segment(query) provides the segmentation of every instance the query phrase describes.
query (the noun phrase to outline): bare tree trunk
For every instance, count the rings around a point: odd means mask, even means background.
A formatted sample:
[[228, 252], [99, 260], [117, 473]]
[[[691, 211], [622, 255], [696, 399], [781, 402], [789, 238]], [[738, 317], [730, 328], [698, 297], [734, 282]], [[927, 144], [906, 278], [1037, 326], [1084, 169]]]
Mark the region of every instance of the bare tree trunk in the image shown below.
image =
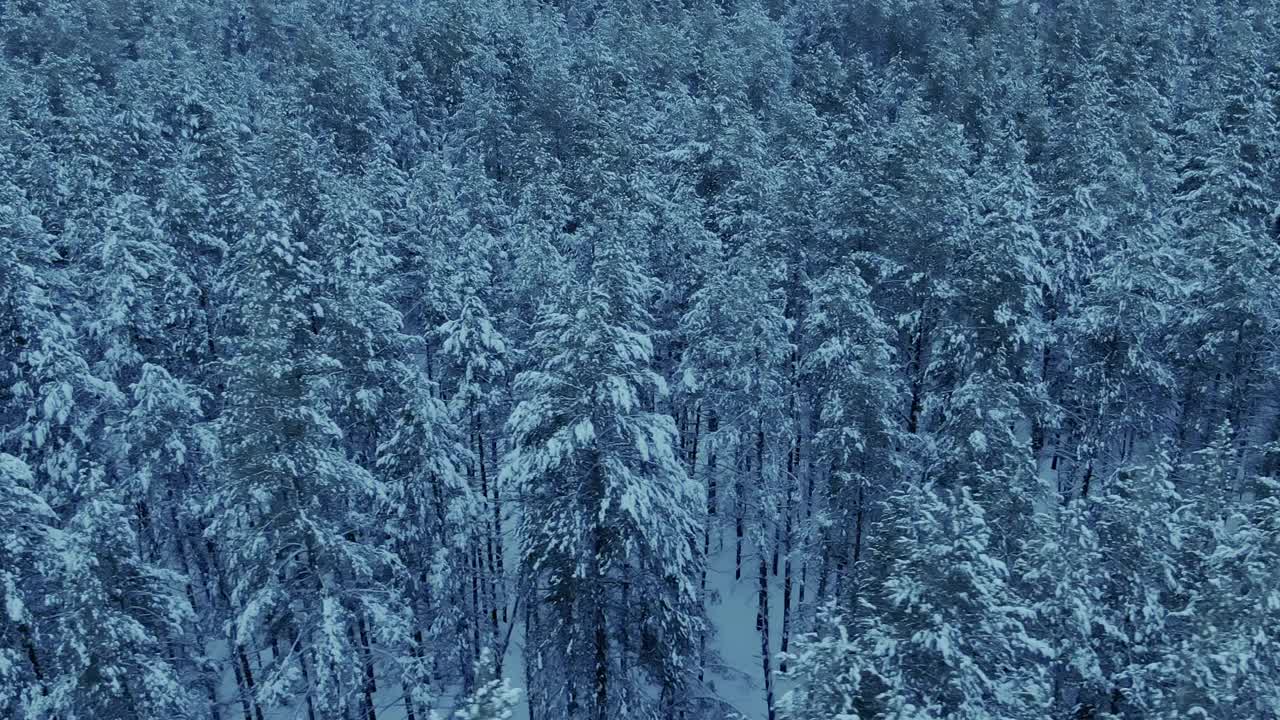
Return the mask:
[[830, 557], [831, 553], [830, 549], [832, 542], [826, 535], [826, 531], [819, 531], [822, 533], [819, 539], [821, 550], [821, 556], [819, 562], [817, 587], [816, 590], [816, 598], [820, 601], [825, 600], [828, 596], [828, 583], [830, 572]]
[[[830, 529], [824, 528], [820, 530], [821, 555], [816, 596], [820, 602], [832, 596], [827, 593], [831, 573], [832, 557], [837, 541]], [[830, 488], [830, 480], [832, 469], [829, 464], [825, 464], [827, 487]]]
[[[768, 712], [768, 720], [775, 720], [776, 715], [774, 699], [774, 692], [770, 646], [768, 582], [768, 567], [766, 561], [766, 553], [764, 533], [760, 533], [761, 540], [759, 550], [757, 628], [761, 636], [762, 664], [766, 694], [766, 701]], [[756, 448], [756, 468], [758, 488], [762, 492], [764, 483], [763, 460], [765, 438], [762, 423], [757, 429]]]
[[473, 546], [470, 553], [471, 577], [471, 594], [472, 616], [471, 625], [473, 661], [479, 661], [482, 646], [481, 639], [481, 628], [484, 624], [482, 618], [484, 613], [480, 596], [480, 576], [482, 569], [481, 549], [478, 538], [473, 537]]
[[[40, 688], [41, 695], [46, 697], [49, 695], [49, 691], [35, 645], [31, 635], [31, 630], [28, 625], [24, 624], [18, 627], [18, 631], [24, 651], [32, 670], [33, 676], [36, 680]], [[1, 604], [4, 598], [0, 598]]]
[[[495, 649], [501, 635], [499, 625], [498, 611], [497, 564], [495, 553], [496, 537], [500, 530], [500, 524], [498, 518], [498, 507], [495, 488], [494, 498], [492, 500], [495, 513], [493, 519], [494, 524], [486, 534], [485, 550], [487, 563], [486, 568], [489, 577], [486, 586], [487, 601], [489, 606], [488, 612]], [[490, 501], [488, 475], [486, 464], [485, 444], [479, 415], [473, 413], [474, 436], [478, 459], [478, 470], [482, 494], [485, 501]]]
[[[496, 603], [501, 609], [501, 622], [509, 623], [506, 594], [506, 583], [503, 541], [501, 488], [498, 475], [495, 474], [492, 481], [493, 503], [493, 536], [495, 567], [495, 582], [497, 590]], [[498, 457], [496, 438], [490, 438], [490, 455], [496, 461]]]
[[[602, 587], [598, 587], [592, 600], [594, 647], [594, 720], [607, 720], [609, 713], [609, 638], [605, 607], [608, 600], [606, 590]], [[603, 571], [600, 564], [607, 550], [604, 527], [597, 521], [593, 530], [593, 551], [591, 563], [591, 577], [598, 583], [604, 584]], [[622, 652], [626, 653], [626, 648], [622, 647]]]
[[[1032, 421], [1031, 443], [1033, 456], [1039, 465], [1042, 453], [1047, 443], [1048, 431], [1044, 418], [1038, 413]], [[1040, 380], [1047, 389], [1049, 385], [1049, 376], [1051, 368], [1051, 346], [1046, 342], [1042, 349], [1041, 357]], [[1048, 322], [1052, 323], [1055, 314], [1052, 301], [1048, 305]]]
[[[783, 505], [782, 534], [782, 642], [781, 651], [786, 652], [791, 640], [791, 520], [795, 491], [795, 471], [799, 457], [800, 443], [797, 437], [795, 445], [787, 455], [787, 493], [785, 505]], [[786, 674], [788, 662], [784, 659], [778, 662], [778, 670]]]
[[855, 594], [858, 592], [859, 586], [857, 575], [862, 552], [865, 527], [865, 487], [859, 483], [857, 501], [855, 513], [854, 534], [851, 562], [851, 571], [854, 576], [850, 584]]
[[[578, 716], [579, 705], [576, 679], [572, 672], [565, 672], [566, 694], [566, 719], [571, 720]], [[570, 632], [575, 625], [575, 621], [573, 616], [572, 603], [563, 602], [564, 610], [563, 626], [566, 632]]]
[[425, 679], [421, 676], [424, 654], [424, 638], [420, 624], [424, 604], [429, 604], [429, 596], [423, 599], [425, 592], [416, 594], [409, 604], [411, 615], [411, 621], [413, 629], [410, 653], [414, 661], [413, 665], [415, 670], [411, 676], [401, 673], [401, 683], [406, 713], [406, 720], [416, 720], [417, 710], [414, 693], [416, 683], [421, 683]]
[[242, 716], [244, 720], [252, 720], [253, 716], [253, 710], [250, 695], [244, 683], [244, 677], [240, 666], [236, 660], [232, 659], [231, 662], [236, 682], [242, 710]]
[[[736, 475], [734, 483], [736, 502], [735, 533], [735, 581], [740, 581], [742, 573], [742, 555], [744, 539], [745, 519], [744, 520], [745, 502], [743, 495], [743, 485], [742, 478], [745, 472]], [[750, 472], [750, 458], [746, 462], [746, 472]]]
[[760, 550], [758, 573], [758, 603], [756, 625], [760, 635], [762, 660], [762, 667], [766, 696], [766, 703], [768, 720], [775, 720], [776, 715], [774, 697], [774, 688], [771, 663], [769, 622], [768, 573], [765, 550], [762, 542]]
[[241, 670], [248, 696], [251, 698], [255, 720], [263, 720], [263, 713], [260, 704], [257, 702], [256, 695], [255, 683], [248, 657], [244, 647], [240, 644], [236, 644], [235, 649], [241, 666]]
[[295, 630], [295, 640], [298, 650], [298, 660], [306, 688], [305, 698], [308, 714], [308, 720], [316, 720], [316, 716], [312, 688], [312, 676], [309, 663], [307, 659], [309, 654], [309, 647], [304, 644], [300, 632]]
[[538, 720], [539, 716], [536, 710], [541, 704], [535, 702], [535, 692], [541, 693], [541, 687], [535, 683], [537, 669], [541, 662], [540, 648], [533, 642], [537, 636], [534, 622], [537, 618], [535, 606], [536, 594], [536, 585], [529, 581], [526, 573], [522, 572], [518, 594], [529, 597], [524, 606], [525, 667], [526, 703], [529, 720]]
[[[255, 685], [248, 659], [243, 647], [235, 641], [234, 635], [228, 634], [228, 652], [233, 654], [230, 659], [240, 692], [245, 719], [249, 720], [251, 714], [257, 720], [263, 720], [263, 714], [255, 695]], [[205, 546], [210, 566], [217, 569], [217, 583], [219, 594], [228, 612], [235, 613], [226, 585], [225, 579], [217, 560], [215, 546], [211, 541], [207, 541]]]
[[800, 577], [797, 602], [798, 606], [804, 607], [806, 596], [808, 566], [811, 549], [809, 541], [809, 536], [813, 510], [814, 492], [812, 446], [810, 452], [806, 457], [804, 479], [805, 487], [804, 491], [805, 495], [802, 535], [804, 539], [802, 547]]
[[621, 602], [618, 608], [618, 615], [615, 619], [615, 624], [619, 630], [619, 646], [616, 651], [619, 659], [619, 676], [625, 678], [629, 671], [630, 653], [632, 649], [632, 639], [628, 628], [634, 623], [636, 627], [644, 627], [647, 621], [647, 614], [648, 608], [643, 607], [639, 608], [640, 614], [638, 620], [633, 620], [631, 613], [631, 579], [632, 567], [629, 560], [623, 562], [621, 585]]
[[[707, 579], [707, 570], [711, 557], [710, 543], [712, 528], [717, 514], [716, 505], [716, 469], [717, 455], [713, 445], [708, 455], [705, 474], [708, 489], [707, 500], [707, 513], [703, 528], [703, 562], [700, 587], [704, 614], [708, 611]], [[701, 683], [705, 678], [708, 632], [705, 626], [700, 630], [699, 679]], [[717, 425], [714, 410], [708, 418], [708, 432], [715, 432]]]
[[208, 694], [210, 703], [210, 718], [213, 720], [222, 720], [222, 713], [219, 704], [216, 691], [216, 686], [211, 682], [206, 682], [206, 690]]
[[376, 680], [367, 624], [362, 615], [357, 615], [356, 620], [360, 643], [359, 647], [364, 670], [364, 695], [367, 720], [376, 720], [376, 709], [374, 701], [374, 696], [376, 692]]
[[[406, 720], [416, 720], [416, 714], [415, 705], [413, 697], [413, 689], [402, 674], [401, 683], [403, 698], [405, 709], [405, 716]], [[415, 659], [415, 663], [420, 661], [421, 631], [415, 629], [413, 637], [413, 645], [411, 649], [411, 653]]]
[[920, 416], [923, 408], [924, 370], [923, 365], [925, 340], [924, 315], [922, 311], [920, 323], [916, 333], [912, 358], [910, 362], [908, 371], [910, 378], [910, 404], [908, 418], [908, 433], [915, 434], [919, 431]]
[[773, 540], [771, 546], [771, 572], [774, 577], [778, 576], [779, 572], [779, 560], [780, 548], [783, 542], [782, 536], [782, 527], [778, 525], [774, 525]]

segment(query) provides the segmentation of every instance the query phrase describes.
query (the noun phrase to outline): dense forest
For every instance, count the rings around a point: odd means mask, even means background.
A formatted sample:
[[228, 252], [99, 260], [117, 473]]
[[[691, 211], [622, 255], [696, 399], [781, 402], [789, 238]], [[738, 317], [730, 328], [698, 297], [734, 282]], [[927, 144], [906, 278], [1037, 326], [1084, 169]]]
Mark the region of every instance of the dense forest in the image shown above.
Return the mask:
[[1276, 719], [1280, 704], [1280, 3], [1258, 0], [0, 0], [0, 717], [21, 720], [730, 720]]

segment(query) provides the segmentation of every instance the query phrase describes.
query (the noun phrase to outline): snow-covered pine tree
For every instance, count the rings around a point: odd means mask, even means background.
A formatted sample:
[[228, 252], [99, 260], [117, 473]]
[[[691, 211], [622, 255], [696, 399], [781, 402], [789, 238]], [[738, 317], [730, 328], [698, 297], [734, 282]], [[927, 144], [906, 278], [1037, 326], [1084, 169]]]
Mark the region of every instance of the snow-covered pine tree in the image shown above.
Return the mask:
[[[415, 667], [418, 644], [413, 636], [411, 568], [420, 568], [419, 553], [428, 548], [399, 545], [397, 533], [387, 533], [388, 526], [407, 534], [423, 531], [421, 516], [409, 527], [384, 523], [388, 519], [404, 520], [402, 476], [377, 470], [379, 464], [390, 471], [381, 447], [397, 433], [406, 407], [417, 402], [412, 391], [429, 385], [419, 385], [422, 370], [418, 365], [421, 342], [405, 332], [402, 313], [391, 304], [399, 274], [391, 238], [382, 232], [382, 218], [365, 183], [331, 176], [322, 179], [323, 215], [316, 228], [315, 241], [321, 246], [317, 262], [324, 285], [315, 301], [323, 309], [315, 324], [318, 329], [317, 345], [335, 367], [318, 378], [313, 387], [341, 431], [340, 445], [350, 462], [369, 473], [375, 506], [354, 505], [348, 512], [346, 540], [386, 553], [383, 566], [340, 571], [338, 581], [369, 586], [370, 593], [355, 592], [347, 604], [351, 634], [363, 676], [364, 712], [367, 717], [377, 713], [374, 698], [380, 687], [375, 653], [387, 653], [402, 666]], [[440, 440], [418, 448], [421, 460], [430, 468], [448, 468], [454, 455], [434, 456], [437, 452], [451, 450], [452, 433], [436, 425]], [[401, 687], [409, 696], [422, 678], [401, 676]], [[382, 591], [400, 594], [383, 598]]]
[[99, 468], [90, 468], [80, 490], [84, 497], [53, 539], [47, 556], [40, 560], [40, 572], [55, 589], [37, 607], [50, 648], [45, 658], [52, 669], [48, 695], [42, 695], [29, 707], [32, 717], [94, 718], [99, 717], [180, 718], [200, 717], [205, 707], [194, 699], [173, 662], [172, 652], [183, 647], [180, 643], [192, 619], [190, 605], [180, 591], [184, 578], [138, 557], [139, 541], [133, 524], [119, 522], [128, 512], [123, 491], [102, 484], [109, 476]]
[[787, 704], [790, 719], [826, 718], [833, 709], [846, 714], [838, 717], [919, 720], [927, 718], [1042, 718], [1050, 696], [1043, 662], [1052, 651], [1028, 633], [1024, 604], [1009, 582], [1009, 567], [1000, 557], [983, 509], [967, 487], [941, 488], [932, 483], [907, 482], [889, 494], [882, 504], [881, 524], [871, 547], [868, 574], [854, 607], [847, 610], [852, 628], [828, 627], [801, 643], [794, 660], [797, 689]]
[[1178, 161], [1182, 170], [1175, 193], [1178, 245], [1198, 276], [1214, 280], [1190, 286], [1189, 304], [1196, 309], [1178, 319], [1187, 336], [1187, 362], [1195, 376], [1196, 405], [1204, 423], [1195, 439], [1206, 443], [1224, 419], [1232, 423], [1239, 449], [1248, 447], [1260, 391], [1265, 387], [1260, 340], [1277, 332], [1274, 323], [1280, 303], [1280, 247], [1276, 241], [1277, 153], [1277, 100], [1267, 81], [1265, 42], [1258, 29], [1259, 21], [1249, 3], [1232, 3], [1213, 15], [1219, 27], [1212, 54], [1195, 67], [1203, 85], [1191, 99], [1192, 115], [1179, 129]]
[[174, 332], [183, 322], [198, 290], [180, 265], [176, 247], [139, 195], [121, 194], [103, 212], [101, 232], [86, 250], [87, 270], [92, 278], [88, 288], [86, 328], [91, 347], [94, 375], [113, 383], [120, 391], [119, 402], [110, 408], [103, 453], [136, 511], [145, 554], [166, 563], [172, 561], [172, 541], [180, 535], [175, 512], [166, 512], [187, 489], [199, 451], [193, 429], [202, 416], [200, 402], [202, 392], [176, 373], [190, 371], [186, 358], [170, 349], [186, 347], [190, 340]]
[[1181, 337], [1175, 330], [1176, 310], [1194, 287], [1196, 281], [1183, 278], [1187, 260], [1171, 242], [1168, 224], [1153, 216], [1148, 226], [1117, 237], [1116, 242], [1096, 261], [1089, 285], [1077, 299], [1075, 311], [1057, 325], [1070, 341], [1063, 350], [1071, 382], [1059, 393], [1066, 412], [1076, 420], [1071, 428], [1075, 471], [1058, 482], [1063, 494], [1088, 496], [1099, 477], [1133, 460], [1136, 441], [1162, 429], [1163, 424], [1173, 413], [1178, 391], [1178, 378], [1172, 357]]
[[[505, 413], [512, 348], [489, 309], [494, 299], [495, 275], [488, 256], [493, 252], [493, 240], [486, 229], [476, 222], [455, 240], [461, 245], [450, 275], [453, 286], [447, 296], [446, 320], [437, 329], [449, 410], [464, 431], [471, 456], [466, 470], [478, 499], [483, 505], [483, 517], [476, 520], [478, 528], [474, 532], [473, 562], [476, 567], [476, 582], [483, 584], [483, 596], [474, 621], [482, 626], [487, 645], [501, 653], [501, 624], [508, 621], [507, 594], [504, 562], [502, 497], [498, 479], [500, 426], [496, 420]], [[496, 665], [501, 670], [501, 656]]]
[[829, 484], [818, 499], [825, 505], [819, 512], [822, 540], [818, 588], [823, 596], [831, 574], [834, 597], [855, 586], [844, 583], [858, 572], [868, 542], [873, 508], [895, 477], [911, 476], [909, 442], [898, 415], [905, 393], [901, 378], [892, 373], [893, 333], [872, 301], [872, 289], [865, 276], [878, 280], [890, 271], [878, 258], [853, 256], [811, 283], [810, 311], [803, 324], [813, 349], [802, 359], [802, 378], [809, 383], [817, 402], [819, 422], [815, 438], [821, 462], [828, 466]]
[[[508, 423], [515, 447], [504, 460], [503, 483], [512, 483], [524, 504], [519, 536], [531, 597], [542, 617], [527, 645], [528, 660], [559, 678], [538, 690], [539, 714], [598, 720], [620, 713], [633, 717], [656, 716], [658, 709], [646, 686], [661, 687], [665, 696], [677, 691], [697, 665], [697, 639], [702, 627], [697, 578], [701, 552], [698, 510], [704, 503], [703, 491], [690, 480], [676, 452], [678, 441], [672, 417], [648, 409], [666, 386], [650, 368], [653, 350], [649, 333], [652, 281], [642, 273], [622, 227], [579, 227], [590, 263], [568, 306], [547, 306], [540, 315], [530, 351], [535, 368], [519, 375], [514, 386], [519, 400]], [[639, 633], [633, 640], [623, 640], [624, 633]]]
[[947, 334], [959, 328], [946, 317], [949, 307], [959, 295], [959, 262], [968, 255], [971, 229], [968, 194], [972, 187], [967, 171], [973, 160], [957, 126], [928, 114], [917, 83], [902, 67], [892, 66], [889, 77], [875, 91], [873, 107], [893, 119], [884, 129], [882, 143], [864, 177], [874, 191], [865, 195], [867, 237], [880, 239], [867, 250], [881, 248], [889, 260], [903, 268], [903, 282], [886, 286], [878, 301], [897, 325], [896, 353], [904, 367], [908, 388], [904, 413], [908, 433], [927, 434], [935, 423], [939, 396], [955, 383], [961, 370], [941, 360], [946, 347], [954, 341]]
[[863, 697], [863, 675], [866, 668], [863, 664], [849, 660], [863, 650], [850, 635], [850, 624], [833, 603], [823, 605], [815, 619], [818, 630], [798, 636], [788, 656], [790, 666], [789, 677], [795, 681], [794, 686], [780, 698], [778, 705], [779, 717], [783, 720], [862, 720], [871, 706]]
[[344, 431], [335, 421], [334, 382], [344, 368], [322, 343], [327, 314], [336, 310], [320, 269], [327, 243], [338, 241], [291, 226], [296, 216], [271, 197], [262, 197], [248, 213], [249, 222], [229, 252], [222, 290], [241, 310], [239, 321], [224, 340], [231, 352], [226, 369], [225, 408], [216, 425], [222, 449], [215, 491], [208, 504], [211, 522], [205, 535], [219, 542], [235, 618], [230, 638], [248, 671], [243, 649], [276, 635], [284, 651], [261, 670], [256, 687], [257, 700], [267, 706], [302, 696], [310, 716], [336, 717], [372, 703], [354, 632], [358, 613], [392, 623], [404, 614], [396, 583], [402, 576], [398, 558], [377, 542], [355, 531], [370, 526], [381, 488], [369, 470], [356, 463], [343, 443]]
[[508, 720], [514, 716], [515, 709], [520, 699], [520, 691], [514, 688], [496, 670], [496, 663], [492, 649], [484, 648], [473, 672], [476, 678], [476, 688], [465, 700], [462, 706], [453, 713], [454, 720]]
[[1169, 659], [1176, 656], [1176, 648], [1183, 640], [1177, 616], [1188, 611], [1190, 596], [1184, 579], [1190, 568], [1182, 546], [1187, 532], [1184, 501], [1171, 481], [1168, 457], [1157, 453], [1148, 465], [1122, 467], [1109, 474], [1088, 499], [1088, 519], [1098, 540], [1100, 566], [1094, 569], [1093, 582], [1099, 586], [1101, 603], [1093, 613], [1090, 645], [1099, 662], [1093, 673], [1082, 677], [1077, 696], [1077, 713], [1089, 717], [1133, 716], [1176, 717], [1177, 700], [1170, 683], [1162, 679]]
[[951, 347], [943, 356], [979, 372], [990, 371], [1006, 377], [1016, 405], [1010, 408], [1020, 416], [1008, 418], [1018, 433], [1056, 425], [1056, 409], [1050, 405], [1044, 378], [1044, 349], [1049, 340], [1049, 327], [1045, 320], [1045, 294], [1055, 283], [1048, 266], [1048, 252], [1036, 220], [1039, 212], [1040, 192], [1026, 160], [1027, 147], [1010, 118], [1002, 113], [989, 121], [992, 133], [974, 178], [972, 246], [959, 260], [955, 272], [960, 292], [954, 304], [957, 315], [954, 322], [966, 330], [950, 333], [963, 345]]
[[[760, 660], [767, 708], [772, 712], [774, 697], [772, 684], [773, 644], [769, 623], [768, 560], [779, 518], [782, 477], [780, 456], [791, 454], [793, 429], [785, 400], [792, 386], [787, 369], [795, 351], [791, 338], [793, 325], [785, 315], [785, 295], [779, 286], [778, 265], [768, 260], [757, 228], [746, 227], [740, 245], [712, 268], [706, 286], [693, 293], [690, 307], [681, 320], [679, 333], [691, 340], [681, 359], [681, 391], [700, 399], [706, 411], [717, 419], [717, 429], [707, 438], [708, 452], [722, 459], [716, 467], [708, 467], [705, 478], [709, 501], [707, 523], [713, 522], [712, 507], [731, 509], [734, 526], [734, 580], [739, 581], [755, 567], [757, 592], [756, 627], [760, 634]], [[707, 527], [703, 546], [709, 549], [711, 533], [719, 528]], [[769, 272], [760, 272], [761, 266], [774, 268]], [[732, 478], [732, 483], [724, 482], [723, 473]]]
[[385, 486], [384, 527], [407, 573], [406, 599], [411, 611], [410, 638], [397, 662], [408, 705], [430, 706], [435, 698], [437, 677], [456, 677], [458, 664], [472, 660], [467, 624], [471, 621], [459, 599], [468, 580], [466, 549], [468, 541], [466, 525], [476, 518], [476, 500], [457, 466], [466, 451], [452, 426], [452, 418], [443, 402], [435, 397], [436, 387], [420, 370], [403, 373], [389, 392], [398, 412], [378, 450], [378, 472]]
[[[363, 214], [365, 249], [337, 258], [360, 280], [339, 285], [344, 308], [338, 322], [359, 330], [365, 350], [351, 359], [365, 368], [360, 374], [364, 388], [357, 396], [377, 401], [364, 411], [352, 406], [366, 428], [365, 440], [377, 442], [375, 474], [387, 496], [377, 511], [392, 547], [405, 567], [406, 602], [411, 616], [408, 638], [395, 642], [408, 715], [414, 715], [432, 704], [442, 685], [457, 681], [472, 684], [471, 667], [481, 647], [476, 634], [485, 627], [464, 601], [480, 581], [471, 535], [476, 524], [486, 521], [480, 494], [466, 483], [462, 469], [475, 462], [466, 431], [442, 399], [442, 382], [431, 377], [443, 368], [434, 339], [439, 319], [447, 314], [450, 279], [441, 260], [448, 234], [457, 229], [453, 218], [437, 211], [450, 198], [429, 194], [422, 184], [428, 179], [441, 180], [433, 172], [401, 173], [385, 150], [377, 166], [381, 172], [363, 192], [374, 193], [381, 186], [385, 195], [368, 197]], [[347, 345], [334, 336], [336, 349]]]
[[1186, 601], [1186, 611], [1174, 613], [1165, 634], [1181, 640], [1175, 651], [1165, 652], [1161, 668], [1163, 681], [1173, 688], [1163, 710], [1166, 717], [1251, 717], [1266, 713], [1280, 698], [1276, 672], [1280, 664], [1280, 635], [1275, 630], [1280, 608], [1280, 577], [1276, 571], [1280, 542], [1276, 519], [1275, 480], [1244, 473], [1234, 430], [1224, 421], [1208, 446], [1187, 458], [1177, 470], [1177, 480], [1190, 504], [1180, 517], [1182, 534], [1179, 562], [1184, 588], [1178, 599]]
[[41, 592], [51, 592], [54, 588], [44, 583], [38, 573], [38, 563], [41, 556], [47, 553], [56, 530], [57, 518], [42, 498], [33, 490], [34, 480], [31, 470], [21, 459], [8, 454], [0, 454], [0, 548], [0, 605], [5, 622], [0, 627], [0, 688], [0, 710], [19, 718], [29, 717], [29, 709], [37, 698], [49, 693], [47, 670], [42, 664], [40, 642], [32, 613]]
[[25, 701], [27, 717], [109, 717], [125, 713], [144, 718], [179, 717], [200, 711], [178, 679], [170, 648], [183, 637], [192, 610], [180, 593], [180, 578], [140, 556], [136, 525], [129, 521], [123, 468], [95, 444], [116, 430], [112, 412], [125, 404], [125, 395], [108, 379], [95, 376], [86, 357], [88, 349], [75, 328], [86, 312], [81, 289], [70, 282], [66, 267], [71, 248], [57, 246], [21, 191], [8, 185], [0, 214], [0, 277], [5, 290], [0, 301], [15, 313], [3, 341], [6, 387], [0, 411], [7, 423], [0, 445], [30, 470], [30, 478], [18, 478], [50, 511], [44, 549], [27, 569], [26, 592], [35, 592], [19, 613], [25, 624], [23, 652], [38, 679]]

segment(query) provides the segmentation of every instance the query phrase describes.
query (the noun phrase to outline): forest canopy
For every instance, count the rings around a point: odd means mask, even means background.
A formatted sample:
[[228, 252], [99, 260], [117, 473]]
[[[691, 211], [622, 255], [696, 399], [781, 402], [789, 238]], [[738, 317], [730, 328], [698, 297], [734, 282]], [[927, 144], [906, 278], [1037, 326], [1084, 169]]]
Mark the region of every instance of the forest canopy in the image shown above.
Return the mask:
[[1267, 0], [0, 0], [0, 717], [28, 720], [606, 720], [1155, 720], [1277, 718], [1280, 704], [1280, 4]]

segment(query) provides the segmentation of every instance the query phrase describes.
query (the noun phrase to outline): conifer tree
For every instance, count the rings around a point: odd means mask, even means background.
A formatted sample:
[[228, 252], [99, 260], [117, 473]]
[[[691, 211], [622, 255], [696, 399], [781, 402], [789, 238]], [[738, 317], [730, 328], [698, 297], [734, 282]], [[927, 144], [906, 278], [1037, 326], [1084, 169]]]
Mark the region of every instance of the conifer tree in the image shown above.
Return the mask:
[[[530, 351], [537, 360], [536, 368], [519, 374], [515, 384], [519, 399], [509, 422], [515, 448], [504, 461], [503, 478], [517, 486], [526, 508], [520, 527], [521, 550], [538, 606], [546, 607], [545, 635], [529, 638], [534, 661], [557, 667], [563, 684], [541, 701], [566, 717], [604, 718], [618, 711], [640, 716], [654, 712], [641, 688], [644, 682], [656, 683], [667, 692], [679, 687], [696, 664], [697, 635], [701, 626], [696, 575], [701, 551], [696, 510], [704, 500], [675, 453], [678, 441], [672, 417], [649, 410], [654, 397], [666, 391], [661, 379], [650, 369], [653, 347], [648, 331], [652, 281], [642, 274], [628, 248], [606, 228], [584, 227], [590, 265], [568, 308], [548, 307], [541, 315]], [[647, 608], [638, 618], [640, 637], [632, 646], [622, 639], [631, 608]]]

